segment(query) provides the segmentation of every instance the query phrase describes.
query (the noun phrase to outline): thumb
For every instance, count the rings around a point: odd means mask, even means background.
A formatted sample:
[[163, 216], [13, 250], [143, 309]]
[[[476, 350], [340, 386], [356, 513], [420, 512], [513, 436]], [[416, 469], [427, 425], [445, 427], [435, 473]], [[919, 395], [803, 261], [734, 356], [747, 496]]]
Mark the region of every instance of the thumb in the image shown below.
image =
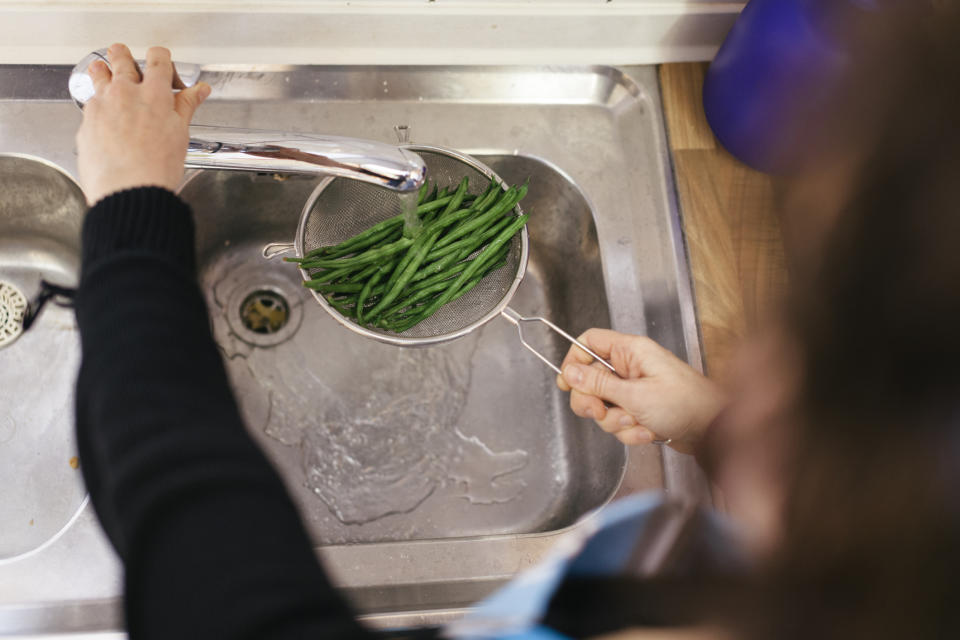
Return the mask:
[[595, 396], [614, 404], [622, 407], [629, 401], [630, 387], [629, 382], [599, 367], [570, 363], [563, 370], [563, 377], [570, 386], [579, 392]]
[[189, 124], [196, 110], [211, 93], [211, 86], [201, 81], [192, 87], [181, 91], [176, 95], [174, 108], [177, 113], [186, 124]]

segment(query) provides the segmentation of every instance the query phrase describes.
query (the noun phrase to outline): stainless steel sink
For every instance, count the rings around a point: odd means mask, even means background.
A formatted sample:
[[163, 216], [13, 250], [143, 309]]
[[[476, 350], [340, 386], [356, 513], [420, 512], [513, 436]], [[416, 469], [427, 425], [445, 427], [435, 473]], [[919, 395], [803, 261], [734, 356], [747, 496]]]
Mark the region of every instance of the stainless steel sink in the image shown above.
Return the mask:
[[[317, 182], [313, 178], [208, 171], [188, 173], [180, 190], [197, 215], [200, 280], [210, 306], [212, 326], [251, 431], [272, 458], [300, 506], [324, 563], [371, 624], [392, 626], [448, 620], [530, 564], [610, 498], [652, 488], [708, 500], [706, 487], [692, 459], [654, 446], [629, 450], [570, 412], [548, 369], [520, 347], [513, 326], [497, 319], [477, 334], [440, 347], [407, 350], [368, 341], [343, 330], [307, 296], [292, 265], [263, 259], [259, 252], [267, 241], [292, 241], [299, 212]], [[700, 357], [682, 239], [669, 168], [655, 73], [652, 68], [324, 67], [257, 67], [219, 67], [204, 78], [214, 87], [214, 98], [197, 115], [200, 123], [329, 133], [391, 141], [395, 124], [409, 124], [414, 142], [444, 145], [475, 155], [511, 183], [532, 179], [529, 197], [531, 256], [527, 275], [512, 304], [521, 313], [545, 315], [575, 334], [593, 325], [649, 335], [698, 367]], [[118, 629], [119, 567], [88, 508], [56, 540], [31, 555], [0, 562], [0, 633]], [[0, 67], [0, 150], [36, 154], [75, 174], [73, 135], [81, 117], [66, 97], [67, 68]], [[276, 333], [258, 333], [242, 313], [251, 301], [281, 309], [284, 324]], [[552, 359], [561, 360], [565, 347], [546, 334], [533, 336]], [[31, 407], [0, 386], [0, 406]], [[9, 361], [10, 349], [0, 349], [0, 366]], [[0, 250], [0, 280], [7, 267]]]

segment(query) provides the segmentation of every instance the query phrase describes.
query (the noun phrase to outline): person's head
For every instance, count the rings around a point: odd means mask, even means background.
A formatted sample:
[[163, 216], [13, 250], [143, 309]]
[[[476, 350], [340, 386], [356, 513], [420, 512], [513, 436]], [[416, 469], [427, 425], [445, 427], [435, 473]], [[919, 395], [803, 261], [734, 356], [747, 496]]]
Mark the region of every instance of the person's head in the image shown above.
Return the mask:
[[[795, 186], [787, 215], [787, 228], [800, 228], [803, 215], [817, 222], [793, 265], [789, 298], [769, 364], [746, 371], [744, 381], [760, 389], [737, 414], [750, 423], [737, 443], [744, 446], [752, 437], [765, 444], [732, 456], [729, 464], [743, 463], [746, 456], [769, 456], [749, 482], [772, 482], [757, 493], [771, 532], [763, 579], [765, 616], [758, 611], [756, 632], [763, 637], [871, 638], [946, 637], [960, 632], [960, 596], [953, 595], [960, 581], [960, 369], [960, 21], [954, 8], [916, 9], [891, 11], [872, 34], [851, 33], [856, 53], [848, 84], [827, 122], [807, 123], [812, 133], [808, 169]], [[743, 479], [743, 473], [729, 467], [721, 475]]]

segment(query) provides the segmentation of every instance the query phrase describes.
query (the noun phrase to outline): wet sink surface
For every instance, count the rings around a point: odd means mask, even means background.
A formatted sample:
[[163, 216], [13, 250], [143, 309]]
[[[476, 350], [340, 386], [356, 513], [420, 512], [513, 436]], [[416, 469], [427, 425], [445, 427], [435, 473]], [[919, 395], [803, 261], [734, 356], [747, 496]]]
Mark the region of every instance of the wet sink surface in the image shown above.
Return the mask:
[[[332, 578], [373, 625], [398, 626], [445, 621], [543, 557], [554, 544], [583, 527], [583, 517], [611, 498], [652, 488], [702, 498], [707, 488], [692, 458], [659, 447], [626, 448], [569, 412], [549, 370], [521, 347], [513, 325], [496, 318], [482, 331], [440, 348], [402, 349], [368, 341], [343, 329], [308, 297], [291, 265], [261, 259], [263, 243], [293, 241], [298, 215], [317, 180], [219, 172], [189, 173], [181, 189], [196, 211], [201, 284], [210, 304], [211, 322], [249, 426], [289, 485]], [[512, 304], [520, 313], [545, 315], [574, 334], [595, 325], [648, 335], [697, 367], [700, 363], [693, 304], [653, 68], [335, 67], [234, 67], [212, 69], [203, 77], [215, 90], [196, 118], [202, 124], [318, 132], [393, 141], [395, 124], [409, 125], [414, 143], [443, 145], [475, 155], [512, 184], [530, 179], [530, 265]], [[120, 566], [88, 506], [55, 541], [19, 559], [0, 559], [0, 634], [120, 629]], [[81, 115], [66, 94], [68, 67], [0, 67], [0, 152], [32, 153], [76, 176], [74, 137]], [[63, 387], [42, 387], [25, 375], [21, 383], [40, 390], [36, 405], [70, 406], [68, 383], [74, 378], [78, 343], [74, 327], [65, 321], [59, 346], [41, 341], [63, 356]], [[253, 333], [243, 325], [240, 309], [249, 301], [285, 307], [287, 324], [272, 336]], [[57, 437], [56, 457], [71, 451], [72, 414], [65, 410], [48, 421]], [[531, 337], [557, 362], [566, 350], [551, 337], [535, 333]], [[68, 274], [76, 271], [76, 249], [52, 253]], [[83, 496], [80, 473], [74, 473], [61, 496]], [[0, 385], [0, 406], [30, 406]], [[5, 262], [26, 263], [3, 248]], [[0, 349], [0, 365], [13, 352]]]
[[[192, 176], [180, 193], [197, 210], [201, 278], [211, 310], [215, 337], [224, 354], [248, 424], [272, 456], [296, 496], [317, 543], [334, 544], [543, 532], [563, 528], [606, 501], [618, 487], [626, 460], [624, 447], [570, 412], [550, 370], [521, 348], [513, 326], [499, 318], [451, 344], [425, 348], [402, 348], [378, 343], [346, 331], [327, 315], [300, 284], [299, 272], [290, 264], [261, 258], [263, 244], [289, 237], [315, 181], [299, 179], [278, 182], [269, 176], [207, 171]], [[591, 326], [610, 326], [596, 231], [588, 204], [575, 185], [542, 161], [524, 156], [477, 155], [510, 184], [530, 178], [531, 189], [523, 205], [528, 214], [531, 249], [528, 272], [511, 305], [526, 315], [543, 315], [577, 333]], [[242, 322], [243, 302], [260, 291], [280, 296], [288, 311], [288, 324], [273, 335], [254, 332]], [[559, 363], [566, 349], [549, 335], [536, 333], [548, 357]]]
[[73, 385], [80, 356], [72, 311], [49, 304], [30, 331], [19, 335], [20, 322], [11, 322], [23, 302], [36, 296], [42, 279], [65, 286], [76, 286], [80, 257], [79, 229], [86, 206], [81, 190], [67, 174], [37, 157], [0, 154], [0, 399], [0, 484], [5, 488], [0, 497], [0, 563], [30, 553], [55, 536], [76, 513], [86, 495], [78, 472], [73, 427]]

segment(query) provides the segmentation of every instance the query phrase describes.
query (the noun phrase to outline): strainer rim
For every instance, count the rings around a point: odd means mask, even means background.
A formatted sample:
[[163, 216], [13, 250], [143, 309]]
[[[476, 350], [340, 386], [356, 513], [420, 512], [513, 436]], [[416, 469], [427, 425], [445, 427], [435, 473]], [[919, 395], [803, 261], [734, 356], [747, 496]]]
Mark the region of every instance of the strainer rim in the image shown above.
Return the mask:
[[[371, 330], [352, 321], [341, 314], [316, 290], [310, 289], [311, 294], [321, 307], [341, 325], [359, 335], [385, 343], [397, 346], [412, 347], [436, 345], [452, 341], [464, 336], [478, 329], [499, 315], [510, 303], [525, 274], [528, 260], [529, 245], [527, 225], [521, 228], [521, 251], [516, 272], [510, 285], [498, 303], [478, 319], [462, 328], [433, 336], [421, 337], [406, 336]], [[506, 182], [489, 167], [472, 156], [454, 149], [437, 145], [411, 144], [397, 145], [402, 149], [417, 153], [421, 151], [448, 155], [470, 166], [490, 179], [494, 180], [504, 188], [509, 188]], [[303, 258], [305, 254], [304, 245], [307, 222], [314, 205], [324, 191], [338, 177], [330, 176], [322, 180], [315, 188], [305, 203], [301, 213], [294, 242], [294, 250], [297, 258]], [[311, 277], [308, 270], [300, 268], [300, 272], [304, 281], [309, 281]], [[522, 209], [518, 204], [511, 210], [518, 216], [524, 215]]]

